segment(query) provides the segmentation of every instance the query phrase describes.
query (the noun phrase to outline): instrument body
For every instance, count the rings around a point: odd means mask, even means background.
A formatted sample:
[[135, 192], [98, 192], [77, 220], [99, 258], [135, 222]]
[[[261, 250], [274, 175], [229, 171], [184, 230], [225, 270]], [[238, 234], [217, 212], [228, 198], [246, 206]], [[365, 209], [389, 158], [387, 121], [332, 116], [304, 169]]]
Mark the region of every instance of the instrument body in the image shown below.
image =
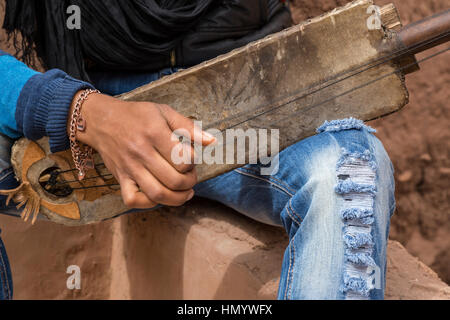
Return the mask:
[[[315, 129], [326, 120], [352, 117], [368, 121], [392, 113], [402, 108], [408, 101], [408, 93], [404, 83], [404, 74], [397, 69], [401, 61], [389, 60], [350, 77], [348, 73], [385, 56], [387, 48], [392, 51], [402, 47], [395, 32], [400, 23], [393, 4], [383, 8], [381, 19], [389, 17], [382, 28], [372, 30], [368, 28], [367, 21], [370, 16], [368, 9], [373, 3], [368, 0], [359, 0], [315, 18], [194, 67], [177, 73], [118, 97], [128, 101], [149, 101], [170, 105], [184, 115], [202, 120], [203, 128], [215, 128], [222, 130], [229, 128], [248, 130], [265, 128], [279, 130], [279, 146], [281, 150], [315, 133]], [[111, 218], [127, 211], [117, 187], [94, 187], [117, 183], [114, 179], [95, 178], [106, 173], [106, 168], [97, 168], [87, 173], [87, 180], [68, 184], [72, 190], [69, 194], [57, 195], [49, 193], [40, 182], [44, 176], [51, 175], [52, 170], [70, 170], [73, 166], [70, 151], [50, 155], [47, 140], [32, 142], [22, 138], [13, 148], [12, 162], [17, 176], [22, 184], [22, 191], [35, 200], [33, 208], [39, 200], [40, 213], [49, 220], [66, 225], [82, 225]], [[243, 165], [241, 164], [199, 164], [198, 169], [199, 181], [204, 181]], [[67, 171], [63, 176], [66, 182], [76, 180], [76, 172]], [[258, 157], [257, 150], [247, 150], [247, 158]], [[223, 145], [235, 144], [224, 136]], [[81, 186], [89, 189], [77, 189]], [[103, 162], [98, 158], [97, 163]]]

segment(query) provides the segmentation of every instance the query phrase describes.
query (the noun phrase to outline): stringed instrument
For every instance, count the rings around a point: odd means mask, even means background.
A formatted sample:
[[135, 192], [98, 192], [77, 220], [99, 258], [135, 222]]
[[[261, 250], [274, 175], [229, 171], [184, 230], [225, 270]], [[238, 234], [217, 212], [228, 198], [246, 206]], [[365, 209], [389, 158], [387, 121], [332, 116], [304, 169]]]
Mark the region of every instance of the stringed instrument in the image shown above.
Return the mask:
[[[368, 121], [396, 112], [408, 103], [408, 93], [404, 81], [405, 75], [418, 70], [420, 62], [448, 51], [449, 47], [417, 62], [414, 55], [429, 48], [448, 41], [450, 37], [450, 14], [449, 10], [403, 28], [393, 3], [378, 9], [370, 0], [358, 0], [313, 19], [309, 20], [189, 69], [181, 71], [118, 97], [128, 101], [149, 101], [169, 105], [185, 116], [202, 120], [203, 129], [216, 128], [220, 131], [228, 129], [278, 129], [276, 138], [281, 150], [315, 133], [315, 129], [325, 121], [352, 117]], [[16, 176], [21, 184], [19, 188], [0, 192], [23, 207], [22, 219], [36, 221], [38, 214], [44, 219], [67, 225], [81, 225], [105, 220], [129, 211], [122, 201], [119, 184], [108, 171], [99, 155], [95, 155], [95, 168], [87, 172], [85, 180], [78, 181], [70, 150], [54, 154], [50, 153], [47, 138], [36, 142], [21, 138], [12, 149], [12, 161]], [[201, 164], [197, 166], [199, 181], [204, 181], [234, 169], [243, 164]], [[258, 150], [246, 150], [247, 159], [259, 156]], [[223, 145], [234, 143], [225, 139]], [[258, 147], [270, 150], [270, 145]]]

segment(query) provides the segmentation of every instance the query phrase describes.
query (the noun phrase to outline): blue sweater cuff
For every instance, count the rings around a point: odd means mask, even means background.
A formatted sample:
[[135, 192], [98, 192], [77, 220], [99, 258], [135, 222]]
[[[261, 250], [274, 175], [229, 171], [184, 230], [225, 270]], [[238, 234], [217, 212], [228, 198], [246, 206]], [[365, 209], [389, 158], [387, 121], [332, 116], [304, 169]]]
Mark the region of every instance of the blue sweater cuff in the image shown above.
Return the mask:
[[22, 90], [17, 104], [16, 115], [17, 124], [27, 138], [31, 140], [37, 140], [45, 136], [49, 137], [50, 148], [52, 152], [57, 152], [65, 150], [70, 147], [69, 140], [67, 133], [67, 126], [68, 112], [74, 96], [80, 90], [90, 88], [94, 88], [91, 84], [74, 79], [63, 72], [59, 70], [52, 70], [43, 74], [35, 75], [27, 82]]

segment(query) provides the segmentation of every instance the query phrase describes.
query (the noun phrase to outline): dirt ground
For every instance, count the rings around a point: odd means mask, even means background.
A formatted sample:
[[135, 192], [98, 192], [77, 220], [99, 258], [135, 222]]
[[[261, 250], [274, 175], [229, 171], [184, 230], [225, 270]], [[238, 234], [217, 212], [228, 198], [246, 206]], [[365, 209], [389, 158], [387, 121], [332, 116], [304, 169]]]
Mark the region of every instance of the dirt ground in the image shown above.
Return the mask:
[[[448, 103], [450, 96], [450, 54], [446, 53], [421, 65], [421, 71], [407, 76], [406, 83], [410, 93], [410, 103], [402, 111], [370, 124], [378, 130], [378, 135], [388, 151], [396, 169], [397, 197], [397, 212], [392, 219], [390, 238], [400, 242], [413, 254], [437, 272], [444, 281], [450, 284], [450, 201], [449, 197], [450, 177], [450, 132], [449, 128], [450, 108]], [[111, 222], [83, 228], [66, 228], [50, 224], [42, 224], [32, 228], [6, 218], [0, 217], [0, 224], [4, 233], [26, 233], [28, 237], [21, 242], [9, 244], [11, 260], [23, 261], [24, 252], [20, 248], [27, 247], [33, 253], [25, 259], [35, 261], [36, 267], [47, 261], [53, 261], [50, 266], [40, 270], [40, 275], [57, 274], [52, 277], [47, 277], [49, 282], [59, 278], [63, 286], [66, 275], [58, 269], [58, 265], [70, 265], [74, 256], [85, 250], [84, 243], [92, 241], [96, 246], [83, 258], [87, 269], [92, 271], [92, 292], [87, 296], [56, 295], [57, 298], [89, 298], [104, 289], [99, 287], [110, 276], [100, 270], [109, 270], [103, 255], [111, 246]], [[450, 7], [449, 0], [381, 0], [374, 3], [381, 5], [391, 2], [395, 3], [399, 10], [402, 22], [406, 24]], [[293, 16], [296, 22], [318, 15], [349, 2], [342, 0], [293, 0], [292, 4]], [[19, 292], [17, 298], [55, 298], [56, 289], [46, 290], [46, 286], [50, 287], [50, 283], [39, 283], [43, 288], [30, 289], [30, 294]], [[35, 274], [24, 275], [24, 267], [16, 264], [14, 274], [17, 286], [26, 287], [33, 277], [40, 276]], [[4, 33], [0, 31], [0, 48], [12, 53], [12, 48], [6, 41]], [[66, 243], [73, 243], [73, 249], [62, 251], [58, 248], [58, 239], [63, 239]], [[4, 2], [0, 0], [0, 16], [3, 16]], [[41, 246], [47, 244], [54, 244], [46, 249]], [[429, 53], [418, 55], [419, 59]]]

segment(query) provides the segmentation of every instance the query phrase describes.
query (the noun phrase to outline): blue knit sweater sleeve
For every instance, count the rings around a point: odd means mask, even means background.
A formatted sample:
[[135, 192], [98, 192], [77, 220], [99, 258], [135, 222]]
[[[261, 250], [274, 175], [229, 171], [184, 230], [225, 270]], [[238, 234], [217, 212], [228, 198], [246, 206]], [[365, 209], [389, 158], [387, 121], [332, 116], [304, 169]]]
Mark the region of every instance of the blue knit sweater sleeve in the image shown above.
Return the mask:
[[77, 80], [69, 76], [61, 70], [51, 70], [45, 73], [40, 73], [31, 69], [13, 57], [0, 50], [0, 133], [15, 139], [24, 136], [31, 140], [37, 140], [45, 136], [50, 138], [51, 152], [58, 152], [69, 148], [69, 141], [66, 131], [66, 127], [69, 108], [75, 94], [80, 90], [93, 87], [91, 84]]

